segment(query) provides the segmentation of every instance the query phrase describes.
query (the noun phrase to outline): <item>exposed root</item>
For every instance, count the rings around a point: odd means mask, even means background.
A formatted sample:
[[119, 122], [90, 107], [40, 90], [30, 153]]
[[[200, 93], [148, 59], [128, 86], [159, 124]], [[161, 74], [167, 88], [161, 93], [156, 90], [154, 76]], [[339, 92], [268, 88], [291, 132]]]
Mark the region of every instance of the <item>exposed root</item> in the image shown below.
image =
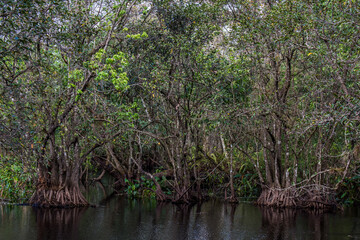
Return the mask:
[[156, 200], [162, 202], [168, 201], [170, 200], [168, 196], [164, 194], [162, 190], [161, 189], [160, 185], [156, 187], [156, 191], [155, 192], [156, 196]]
[[176, 193], [172, 201], [172, 203], [177, 204], [192, 204], [201, 202], [205, 200], [205, 198], [197, 191], [191, 191], [192, 186], [185, 188], [185, 186], [181, 189], [177, 188], [176, 191]]
[[62, 188], [41, 188], [36, 190], [36, 191], [30, 200], [30, 204], [34, 206], [43, 207], [72, 207], [89, 206], [89, 204], [79, 189], [75, 187], [64, 187]]
[[96, 157], [92, 158], [92, 160], [96, 165], [99, 168], [103, 170], [101, 174], [98, 178], [94, 179], [95, 181], [101, 179], [104, 172], [104, 171], [116, 179], [114, 186], [116, 190], [119, 190], [126, 186], [125, 181], [126, 176], [123, 175], [116, 169], [110, 164], [107, 163], [106, 159], [98, 157]]
[[232, 196], [226, 200], [229, 201], [227, 202], [234, 204], [238, 203], [239, 202], [237, 198]]
[[310, 186], [298, 188], [292, 187], [283, 189], [273, 188], [264, 188], [261, 194], [256, 203], [262, 206], [268, 206], [282, 208], [297, 208], [320, 209], [324, 209], [331, 210], [329, 209], [340, 208], [334, 197], [334, 193], [326, 189], [322, 186], [317, 185], [315, 186]]

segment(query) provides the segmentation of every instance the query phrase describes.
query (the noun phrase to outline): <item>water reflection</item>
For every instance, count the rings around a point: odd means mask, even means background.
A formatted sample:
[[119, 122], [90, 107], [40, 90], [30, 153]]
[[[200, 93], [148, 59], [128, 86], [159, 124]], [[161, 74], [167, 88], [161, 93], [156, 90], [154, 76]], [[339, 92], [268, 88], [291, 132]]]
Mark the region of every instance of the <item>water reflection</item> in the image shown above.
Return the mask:
[[262, 216], [262, 226], [266, 231], [267, 235], [266, 239], [273, 240], [292, 239], [296, 239], [296, 232], [292, 232], [296, 224], [296, 209], [279, 209], [260, 207]]
[[37, 240], [43, 240], [47, 239], [49, 240], [72, 239], [79, 239], [78, 228], [79, 230], [79, 223], [81, 216], [86, 210], [88, 208], [82, 208], [60, 209], [52, 209], [34, 208], [34, 213], [36, 217], [37, 229]]
[[165, 239], [262, 239], [276, 240], [295, 239], [360, 239], [360, 208], [347, 209], [342, 213], [331, 214], [327, 213], [298, 211], [290, 209], [285, 210], [264, 208], [260, 208], [250, 204], [242, 203], [235, 205], [228, 204], [221, 201], [211, 201], [191, 206], [167, 204], [147, 200], [130, 200], [123, 197], [114, 196], [107, 198], [100, 193], [96, 208], [60, 209], [42, 209], [25, 206], [0, 206], [0, 239], [56, 239], [60, 240], [83, 239]]

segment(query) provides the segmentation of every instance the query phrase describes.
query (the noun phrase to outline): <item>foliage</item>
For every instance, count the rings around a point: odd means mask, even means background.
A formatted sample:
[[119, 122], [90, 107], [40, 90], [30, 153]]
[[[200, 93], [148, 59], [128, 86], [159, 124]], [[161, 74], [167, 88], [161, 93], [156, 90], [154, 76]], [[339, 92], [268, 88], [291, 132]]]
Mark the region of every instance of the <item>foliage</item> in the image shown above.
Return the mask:
[[332, 189], [339, 187], [338, 201], [348, 202], [357, 201], [358, 176], [355, 163], [359, 158], [360, 84], [359, 10], [355, 1], [225, 1], [129, 1], [125, 0], [63, 1], [5, 1], [0, 2], [0, 135], [0, 152], [7, 152], [1, 160], [4, 166], [0, 175], [4, 185], [3, 196], [19, 199], [27, 196], [30, 188], [35, 186], [29, 172], [37, 172], [37, 181], [50, 183], [50, 189], [63, 189], [66, 184], [78, 185], [85, 168], [90, 169], [91, 158], [103, 158], [116, 173], [130, 197], [147, 196], [187, 203], [200, 195], [203, 189], [213, 192], [231, 189], [232, 195], [257, 196], [264, 187], [277, 189], [300, 188], [316, 185]]
[[236, 188], [237, 186], [237, 194], [238, 196], [246, 199], [247, 198], [251, 198], [258, 197], [260, 194], [261, 189], [260, 188], [258, 182], [257, 176], [251, 170], [246, 171], [245, 169], [243, 170], [238, 172], [234, 177], [235, 183]]
[[[133, 180], [131, 181], [127, 179], [125, 179], [126, 186], [125, 191], [128, 197], [133, 198], [154, 198], [156, 197], [155, 193], [156, 189], [156, 187], [153, 181], [144, 177], [145, 176], [141, 176], [140, 180]], [[170, 195], [172, 193], [167, 188], [165, 185], [165, 177], [161, 178], [156, 177], [156, 181], [160, 184], [165, 191], [166, 194]]]
[[0, 165], [0, 196], [1, 200], [16, 203], [23, 203], [27, 201], [31, 196], [34, 189], [35, 169], [33, 165], [32, 168], [28, 168], [24, 169], [23, 164], [19, 161], [13, 159], [2, 157]]
[[339, 191], [338, 189], [337, 194], [338, 201], [339, 201], [345, 204], [359, 204], [360, 202], [360, 172], [357, 172], [355, 175], [344, 180], [339, 187]]

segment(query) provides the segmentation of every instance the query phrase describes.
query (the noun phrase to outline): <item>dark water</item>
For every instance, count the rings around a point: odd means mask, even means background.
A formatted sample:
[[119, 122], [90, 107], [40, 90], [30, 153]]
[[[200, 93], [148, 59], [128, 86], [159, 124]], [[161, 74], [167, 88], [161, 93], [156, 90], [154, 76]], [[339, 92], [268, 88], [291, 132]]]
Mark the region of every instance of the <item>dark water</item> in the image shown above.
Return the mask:
[[105, 191], [98, 191], [96, 196], [92, 195], [93, 201], [97, 198], [103, 198], [96, 208], [68, 209], [38, 209], [27, 206], [0, 206], [0, 239], [62, 239], [66, 240], [75, 239], [97, 240], [102, 239], [169, 239], [173, 240], [180, 239], [302, 239], [316, 240], [325, 239], [360, 239], [360, 208], [347, 208], [343, 213], [331, 214], [313, 213], [290, 210], [276, 211], [269, 209], [261, 209], [248, 203], [242, 203], [235, 206], [219, 201], [212, 200], [201, 205], [187, 206], [178, 206], [170, 204], [158, 204], [154, 201], [146, 200], [131, 200], [117, 196], [110, 198], [105, 198]]

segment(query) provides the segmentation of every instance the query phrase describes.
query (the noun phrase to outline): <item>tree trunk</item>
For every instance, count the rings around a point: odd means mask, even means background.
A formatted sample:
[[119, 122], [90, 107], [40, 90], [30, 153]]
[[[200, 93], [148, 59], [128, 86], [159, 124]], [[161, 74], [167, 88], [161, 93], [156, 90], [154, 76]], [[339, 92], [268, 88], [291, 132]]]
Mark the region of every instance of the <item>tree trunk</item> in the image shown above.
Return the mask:
[[74, 173], [79, 170], [73, 170], [67, 169], [65, 174], [67, 175], [65, 183], [60, 183], [59, 179], [57, 179], [60, 184], [54, 183], [50, 178], [50, 174], [46, 173], [39, 174], [36, 190], [30, 200], [30, 204], [35, 206], [42, 207], [71, 207], [88, 206], [89, 204], [85, 198], [80, 190], [79, 180], [78, 178], [79, 174]]
[[83, 195], [80, 189], [80, 174], [81, 166], [79, 145], [76, 138], [73, 143], [73, 158], [71, 162], [67, 158], [69, 151], [66, 155], [63, 148], [60, 155], [55, 147], [54, 136], [50, 136], [50, 147], [51, 159], [48, 164], [48, 168], [44, 165], [44, 161], [39, 161], [39, 174], [36, 187], [36, 190], [30, 200], [30, 204], [39, 207], [71, 207], [88, 206], [89, 204]]
[[[231, 195], [229, 201], [234, 203], [237, 202], [236, 196], [235, 195], [234, 184], [233, 177], [234, 173], [233, 168], [233, 160], [232, 151], [230, 156], [230, 158], [226, 149], [225, 141], [224, 140], [223, 135], [224, 134], [220, 133], [220, 138], [223, 151], [225, 158], [230, 160], [229, 163], [230, 166], [229, 179], [230, 177], [229, 181], [230, 191]], [[227, 191], [226, 188], [225, 191]]]

